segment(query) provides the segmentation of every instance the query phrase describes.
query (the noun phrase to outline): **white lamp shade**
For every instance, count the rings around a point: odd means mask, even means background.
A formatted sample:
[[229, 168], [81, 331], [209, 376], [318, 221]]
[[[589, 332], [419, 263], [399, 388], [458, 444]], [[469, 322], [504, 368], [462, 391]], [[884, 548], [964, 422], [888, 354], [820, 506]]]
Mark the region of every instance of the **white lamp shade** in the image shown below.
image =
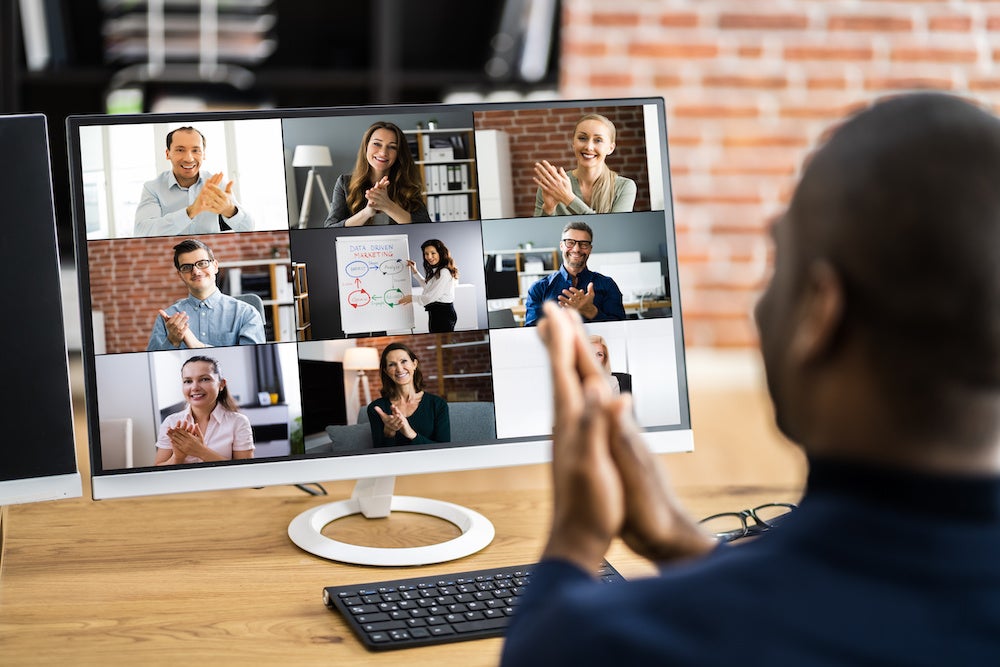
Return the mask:
[[305, 167], [332, 166], [332, 158], [328, 147], [321, 145], [300, 145], [295, 148], [292, 165], [294, 167]]
[[345, 370], [377, 370], [380, 366], [380, 361], [377, 349], [372, 347], [354, 347], [345, 350], [343, 360], [343, 366]]

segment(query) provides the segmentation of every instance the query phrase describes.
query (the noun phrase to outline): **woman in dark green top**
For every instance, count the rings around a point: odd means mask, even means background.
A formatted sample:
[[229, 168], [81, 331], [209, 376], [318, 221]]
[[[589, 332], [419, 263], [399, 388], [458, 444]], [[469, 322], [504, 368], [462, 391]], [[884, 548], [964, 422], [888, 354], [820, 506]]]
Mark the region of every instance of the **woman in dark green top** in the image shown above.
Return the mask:
[[450, 442], [450, 425], [447, 401], [442, 398], [424, 391], [424, 384], [417, 357], [407, 346], [401, 343], [392, 343], [383, 349], [380, 363], [381, 391], [382, 397], [372, 402], [367, 409], [374, 447], [385, 447]]

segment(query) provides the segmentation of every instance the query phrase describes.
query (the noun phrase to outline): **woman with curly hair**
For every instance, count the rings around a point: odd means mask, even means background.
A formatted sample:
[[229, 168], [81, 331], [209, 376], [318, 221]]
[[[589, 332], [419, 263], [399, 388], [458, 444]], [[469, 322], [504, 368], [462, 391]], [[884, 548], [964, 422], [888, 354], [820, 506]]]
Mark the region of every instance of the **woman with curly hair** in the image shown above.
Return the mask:
[[325, 227], [348, 227], [399, 224], [431, 221], [421, 194], [422, 182], [419, 169], [414, 161], [405, 136], [399, 127], [387, 121], [377, 121], [368, 128], [361, 142], [353, 172], [341, 175], [336, 181], [331, 204], [331, 211], [325, 222]]

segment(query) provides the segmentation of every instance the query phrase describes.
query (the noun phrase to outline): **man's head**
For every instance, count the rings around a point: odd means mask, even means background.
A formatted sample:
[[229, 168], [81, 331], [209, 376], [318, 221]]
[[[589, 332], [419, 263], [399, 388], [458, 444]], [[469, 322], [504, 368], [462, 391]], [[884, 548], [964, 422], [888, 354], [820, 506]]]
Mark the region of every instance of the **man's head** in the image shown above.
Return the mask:
[[[927, 93], [896, 97], [875, 105], [845, 122], [809, 161], [786, 214], [775, 225], [776, 258], [774, 276], [756, 311], [768, 381], [781, 429], [808, 447], [825, 439], [881, 428], [902, 443], [978, 448], [995, 439], [1000, 419], [1000, 211], [1000, 120], [957, 97]], [[845, 408], [862, 427], [850, 431]]]
[[188, 126], [174, 129], [166, 135], [166, 157], [171, 162], [173, 174], [180, 185], [187, 187], [194, 184], [198, 179], [201, 165], [204, 159], [206, 143], [204, 136], [195, 128]]
[[201, 299], [207, 298], [217, 289], [215, 281], [218, 270], [218, 265], [210, 248], [201, 241], [194, 239], [187, 239], [174, 246], [174, 264], [182, 281], [187, 287], [191, 295]]
[[576, 275], [585, 269], [592, 250], [593, 233], [591, 228], [584, 222], [574, 221], [569, 223], [563, 228], [560, 242], [563, 264], [571, 275]]

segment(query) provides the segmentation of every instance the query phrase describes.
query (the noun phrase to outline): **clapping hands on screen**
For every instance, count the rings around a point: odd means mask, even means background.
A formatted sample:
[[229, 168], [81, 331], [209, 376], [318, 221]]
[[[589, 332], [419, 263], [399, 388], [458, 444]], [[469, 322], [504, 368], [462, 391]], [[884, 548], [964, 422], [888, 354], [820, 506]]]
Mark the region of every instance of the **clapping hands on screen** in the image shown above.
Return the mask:
[[167, 429], [167, 435], [170, 439], [173, 450], [173, 463], [183, 463], [187, 457], [195, 457], [204, 461], [214, 461], [223, 460], [222, 456], [207, 447], [200, 426], [190, 419], [183, 419], [174, 426]]
[[393, 437], [398, 432], [406, 438], [411, 440], [418, 436], [416, 432], [410, 425], [407, 418], [397, 406], [393, 405], [391, 409], [391, 414], [386, 414], [378, 405], [374, 408], [382, 420], [384, 425], [384, 432], [387, 437]]
[[227, 218], [233, 217], [238, 211], [232, 194], [234, 182], [230, 181], [222, 188], [223, 175], [220, 171], [209, 178], [193, 203], [187, 209], [188, 216], [192, 219], [202, 212], [210, 212], [222, 215]]
[[540, 188], [543, 200], [543, 211], [547, 214], [552, 214], [558, 202], [569, 205], [575, 197], [570, 179], [564, 168], [554, 166], [546, 160], [535, 163], [533, 181]]

